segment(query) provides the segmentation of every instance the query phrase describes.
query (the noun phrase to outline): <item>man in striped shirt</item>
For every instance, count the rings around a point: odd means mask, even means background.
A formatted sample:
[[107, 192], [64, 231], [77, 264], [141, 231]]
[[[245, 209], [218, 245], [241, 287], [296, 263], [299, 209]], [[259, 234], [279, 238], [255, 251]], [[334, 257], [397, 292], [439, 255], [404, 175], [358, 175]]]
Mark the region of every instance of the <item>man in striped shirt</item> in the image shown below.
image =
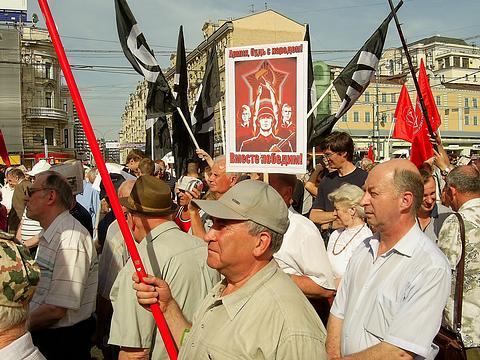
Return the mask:
[[74, 200], [71, 188], [63, 176], [53, 171], [47, 171], [37, 175], [35, 183], [27, 190], [27, 217], [39, 221], [44, 230], [39, 234], [40, 238], [37, 253], [37, 260], [41, 270], [40, 282], [31, 303], [29, 325], [35, 345], [40, 349], [47, 359], [90, 359], [90, 338], [94, 328], [94, 321], [92, 315], [94, 311], [98, 279], [98, 272], [96, 254], [90, 234], [69, 212]]

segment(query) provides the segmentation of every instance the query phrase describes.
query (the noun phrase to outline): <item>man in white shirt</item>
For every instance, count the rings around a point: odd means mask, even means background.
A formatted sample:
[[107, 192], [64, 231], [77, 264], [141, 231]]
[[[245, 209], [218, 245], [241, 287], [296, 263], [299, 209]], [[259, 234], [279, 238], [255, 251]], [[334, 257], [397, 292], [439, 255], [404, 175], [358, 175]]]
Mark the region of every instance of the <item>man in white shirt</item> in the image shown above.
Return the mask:
[[296, 182], [296, 176], [287, 174], [269, 174], [269, 183], [282, 197], [289, 207], [288, 212], [288, 217], [290, 221], [290, 226], [285, 234], [280, 250], [273, 255], [275, 259], [282, 270], [291, 276], [291, 278], [308, 298], [325, 324], [328, 317], [329, 308], [328, 303], [325, 299], [332, 297], [335, 293], [335, 287], [333, 275], [326, 251], [324, 242], [318, 229], [312, 221], [296, 212], [291, 205], [293, 192]]
[[355, 359], [434, 359], [437, 352], [432, 342], [440, 327], [443, 312], [450, 290], [450, 269], [446, 258], [437, 247], [421, 230], [416, 222], [416, 214], [423, 198], [423, 182], [417, 168], [407, 160], [392, 160], [376, 166], [369, 174], [365, 184], [365, 194], [360, 203], [364, 207], [368, 223], [376, 229], [377, 233], [370, 239], [359, 245], [350, 261], [334, 301], [328, 323], [327, 340], [327, 352], [330, 359], [344, 358]]

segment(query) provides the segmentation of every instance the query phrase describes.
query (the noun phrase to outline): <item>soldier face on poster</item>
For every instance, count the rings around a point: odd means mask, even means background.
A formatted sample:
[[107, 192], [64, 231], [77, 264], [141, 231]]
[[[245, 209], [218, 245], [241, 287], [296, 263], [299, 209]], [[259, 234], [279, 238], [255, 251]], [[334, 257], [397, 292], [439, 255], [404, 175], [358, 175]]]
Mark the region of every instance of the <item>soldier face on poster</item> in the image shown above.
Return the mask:
[[306, 42], [262, 45], [226, 49], [226, 131], [227, 170], [238, 172], [269, 172], [300, 173], [306, 170], [306, 112], [307, 53], [308, 49]]

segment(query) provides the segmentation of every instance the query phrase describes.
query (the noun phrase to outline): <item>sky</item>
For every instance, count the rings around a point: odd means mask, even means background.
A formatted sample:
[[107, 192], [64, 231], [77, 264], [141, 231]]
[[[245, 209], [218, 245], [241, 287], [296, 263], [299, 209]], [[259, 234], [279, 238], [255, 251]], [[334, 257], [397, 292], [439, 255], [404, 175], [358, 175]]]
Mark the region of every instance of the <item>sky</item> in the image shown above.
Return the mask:
[[[195, 48], [203, 39], [201, 29], [205, 22], [241, 17], [270, 8], [300, 23], [309, 23], [313, 51], [323, 51], [313, 55], [314, 60], [323, 60], [332, 64], [345, 65], [355, 52], [339, 52], [335, 50], [358, 50], [389, 13], [388, 0], [338, 0], [334, 1], [282, 0], [269, 1], [239, 0], [129, 0], [128, 3], [139, 25], [162, 68], [169, 67], [170, 53], [175, 52], [179, 26], [183, 25], [187, 51]], [[94, 69], [72, 70], [97, 137], [117, 139], [121, 124], [121, 117], [128, 97], [142, 77], [133, 70], [121, 51], [115, 20], [114, 0], [50, 0], [49, 4], [70, 63], [74, 65], [96, 65]], [[398, 14], [407, 43], [430, 36], [437, 35], [460, 38], [478, 37], [466, 41], [480, 44], [479, 0], [405, 0]], [[402, 46], [392, 20], [384, 48]], [[38, 27], [45, 27], [44, 20], [36, 0], [28, 0], [28, 21], [35, 12], [39, 18]], [[122, 67], [115, 70], [111, 67]]]

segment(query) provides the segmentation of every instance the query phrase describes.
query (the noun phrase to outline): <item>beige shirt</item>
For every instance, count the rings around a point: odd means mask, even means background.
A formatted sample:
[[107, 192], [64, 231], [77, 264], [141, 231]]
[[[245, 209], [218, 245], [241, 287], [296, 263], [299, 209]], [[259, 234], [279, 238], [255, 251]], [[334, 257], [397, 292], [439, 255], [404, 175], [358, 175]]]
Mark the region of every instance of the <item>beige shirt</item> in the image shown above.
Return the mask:
[[225, 286], [225, 281], [221, 282], [208, 294], [194, 318], [193, 325], [180, 350], [179, 359], [312, 359], [320, 360], [326, 359], [325, 344], [326, 331], [315, 311], [306, 298], [292, 280], [278, 268], [276, 263], [273, 259], [269, 264], [256, 274], [242, 287], [223, 298], [221, 294]]
[[70, 326], [89, 318], [95, 310], [98, 279], [98, 267], [96, 253], [90, 234], [70, 213], [66, 211], [56, 217], [47, 229], [39, 234], [40, 238], [36, 258], [41, 270], [40, 280], [30, 306], [31, 312], [44, 303], [68, 309], [66, 315], [51, 327], [54, 328]]
[[[147, 273], [163, 278], [170, 286], [173, 296], [181, 308], [187, 320], [191, 321], [193, 315], [210, 289], [219, 281], [219, 275], [217, 271], [208, 267], [206, 263], [207, 251], [206, 244], [198, 238], [182, 232], [174, 222], [170, 221], [156, 227], [150, 234], [137, 245], [139, 253]], [[135, 270], [130, 258], [127, 263], [119, 273], [110, 293], [110, 297], [114, 311], [111, 324], [109, 343], [125, 347], [142, 348], [153, 348], [152, 359], [168, 359], [164, 345], [153, 318], [152, 314], [144, 309], [138, 304], [135, 292], [132, 287], [132, 275]]]

